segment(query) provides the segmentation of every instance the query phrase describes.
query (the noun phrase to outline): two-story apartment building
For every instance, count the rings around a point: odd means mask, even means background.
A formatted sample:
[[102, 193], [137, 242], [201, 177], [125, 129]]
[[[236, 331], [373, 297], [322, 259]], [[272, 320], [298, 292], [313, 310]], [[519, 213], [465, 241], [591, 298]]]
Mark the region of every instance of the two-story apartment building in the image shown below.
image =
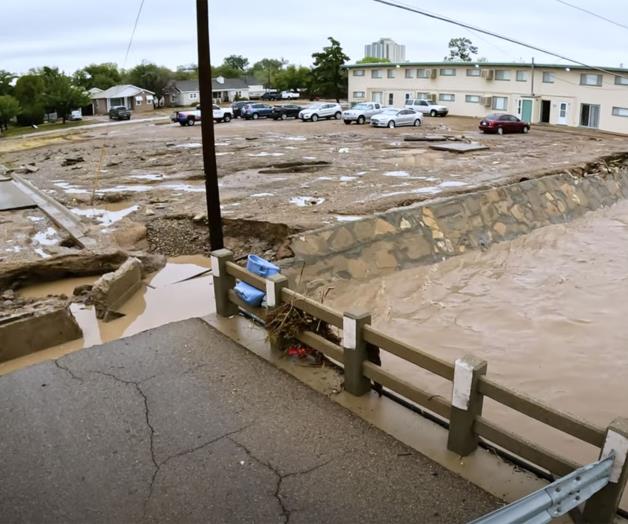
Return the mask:
[[482, 117], [491, 112], [505, 112], [514, 114], [529, 122], [594, 128], [628, 134], [628, 68], [603, 68], [606, 72], [580, 66], [522, 63], [425, 62], [421, 63], [377, 64], [358, 64], [345, 66], [349, 74], [349, 99], [351, 103], [369, 100], [396, 106], [403, 105], [405, 100], [411, 98], [430, 99], [447, 106], [453, 115]]

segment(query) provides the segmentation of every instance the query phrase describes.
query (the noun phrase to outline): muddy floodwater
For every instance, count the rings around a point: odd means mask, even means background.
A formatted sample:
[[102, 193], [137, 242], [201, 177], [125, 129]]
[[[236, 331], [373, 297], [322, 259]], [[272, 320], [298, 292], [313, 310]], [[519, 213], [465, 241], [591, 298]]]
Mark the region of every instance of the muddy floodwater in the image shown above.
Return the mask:
[[[213, 311], [213, 289], [211, 285], [211, 275], [206, 273], [210, 265], [209, 259], [201, 255], [171, 258], [163, 269], [145, 279], [145, 285], [126, 303], [119, 310], [124, 316], [110, 322], [103, 322], [96, 319], [94, 307], [78, 303], [71, 304], [71, 310], [83, 332], [83, 338], [0, 364], [0, 375], [4, 374], [35, 363], [58, 358], [63, 355], [83, 348], [104, 343], [134, 334], [172, 322], [207, 315]], [[73, 289], [80, 285], [93, 283], [98, 277], [84, 277], [31, 286], [20, 291], [20, 295], [27, 298], [44, 297], [50, 294], [72, 296]]]
[[[471, 252], [433, 265], [410, 269], [363, 283], [352, 282], [337, 284], [325, 300], [341, 310], [360, 305], [372, 312], [374, 325], [415, 346], [451, 361], [469, 352], [488, 361], [488, 374], [503, 384], [602, 426], [619, 416], [628, 416], [628, 204], [624, 201], [610, 208], [591, 213], [566, 225], [551, 225], [510, 242], [495, 245], [485, 252]], [[541, 441], [555, 451], [584, 460], [596, 457], [593, 449], [490, 401], [484, 405], [488, 416], [534, 441]], [[449, 399], [451, 387], [449, 383], [426, 373], [389, 355], [383, 363], [409, 379]]]

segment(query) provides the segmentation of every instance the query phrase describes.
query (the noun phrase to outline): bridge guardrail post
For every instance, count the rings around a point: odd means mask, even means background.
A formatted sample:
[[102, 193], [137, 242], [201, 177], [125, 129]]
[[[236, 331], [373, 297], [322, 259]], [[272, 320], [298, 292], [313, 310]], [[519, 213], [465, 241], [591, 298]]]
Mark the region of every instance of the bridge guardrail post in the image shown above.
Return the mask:
[[614, 452], [614, 460], [612, 465], [608, 484], [589, 499], [586, 503], [583, 515], [585, 522], [593, 524], [611, 524], [614, 520], [623, 492], [628, 480], [628, 418], [617, 418], [609, 425], [605, 436], [605, 442], [599, 458], [604, 458]]
[[[276, 309], [282, 305], [281, 293], [282, 289], [288, 287], [289, 280], [286, 276], [279, 274], [274, 274], [266, 277], [266, 305], [268, 312]], [[271, 334], [269, 335], [271, 350], [274, 351], [282, 351], [284, 348], [284, 340]]]
[[367, 360], [367, 344], [363, 337], [363, 327], [371, 323], [371, 314], [367, 312], [358, 310], [345, 312], [343, 316], [343, 339], [342, 339], [344, 362], [344, 389], [350, 393], [357, 396], [363, 395], [369, 391], [371, 385], [370, 381], [363, 373], [363, 362]]
[[478, 437], [473, 431], [473, 425], [476, 417], [482, 415], [483, 397], [479, 392], [477, 388], [479, 377], [486, 374], [487, 362], [471, 355], [467, 355], [455, 361], [452, 395], [450, 423], [447, 446], [449, 450], [465, 457], [476, 449], [478, 444]]
[[233, 261], [233, 253], [226, 249], [219, 249], [210, 253], [216, 309], [216, 313], [220, 316], [225, 317], [229, 317], [238, 313], [238, 307], [229, 300], [228, 292], [236, 286], [235, 278], [228, 273], [226, 263]]

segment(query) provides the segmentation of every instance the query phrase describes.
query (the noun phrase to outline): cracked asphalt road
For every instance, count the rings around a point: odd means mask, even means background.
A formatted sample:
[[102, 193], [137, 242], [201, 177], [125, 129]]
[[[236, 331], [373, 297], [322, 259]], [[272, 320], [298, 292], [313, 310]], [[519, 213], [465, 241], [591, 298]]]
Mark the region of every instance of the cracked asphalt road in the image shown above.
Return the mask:
[[498, 507], [498, 500], [390, 437], [247, 351], [197, 319], [172, 324], [0, 377], [0, 518], [1, 522], [66, 523], [204, 522], [219, 523], [332, 522], [462, 523]]

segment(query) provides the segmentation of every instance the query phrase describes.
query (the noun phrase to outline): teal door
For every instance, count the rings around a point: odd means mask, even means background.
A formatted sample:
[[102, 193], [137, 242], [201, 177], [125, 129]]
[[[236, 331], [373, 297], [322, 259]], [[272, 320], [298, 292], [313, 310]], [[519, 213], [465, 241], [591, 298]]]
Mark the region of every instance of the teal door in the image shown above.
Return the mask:
[[530, 123], [532, 118], [532, 107], [533, 103], [532, 100], [527, 99], [523, 99], [522, 101], [521, 112], [521, 120]]

